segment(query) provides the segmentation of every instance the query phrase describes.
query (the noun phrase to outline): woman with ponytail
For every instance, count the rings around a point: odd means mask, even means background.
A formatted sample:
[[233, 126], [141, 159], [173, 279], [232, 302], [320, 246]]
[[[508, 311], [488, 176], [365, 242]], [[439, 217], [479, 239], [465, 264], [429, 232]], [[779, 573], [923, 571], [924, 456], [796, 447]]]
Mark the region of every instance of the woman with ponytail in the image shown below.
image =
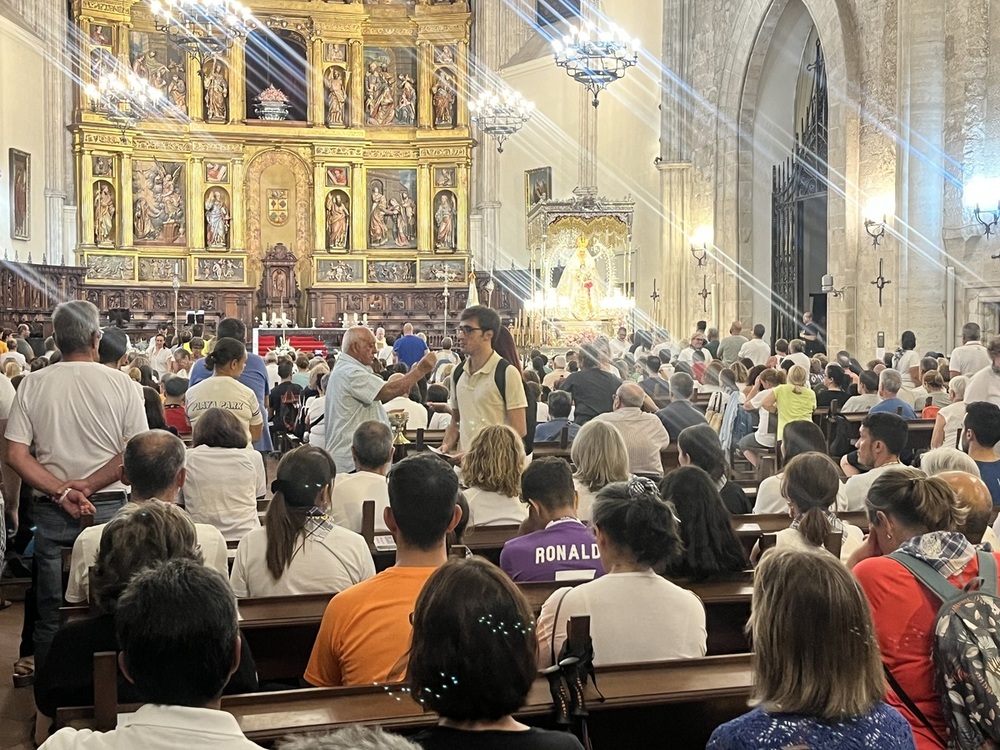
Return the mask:
[[270, 485], [273, 493], [263, 527], [253, 530], [239, 542], [231, 574], [231, 584], [237, 598], [320, 593], [335, 593], [375, 575], [374, 564], [366, 542], [360, 535], [335, 525], [328, 514], [333, 483], [336, 473], [334, 462], [326, 452], [316, 446], [301, 446], [284, 455], [277, 467], [277, 477]]
[[817, 401], [815, 392], [807, 386], [809, 372], [801, 365], [794, 365], [789, 369], [787, 382], [772, 389], [765, 395], [760, 406], [778, 415], [777, 440], [782, 440], [785, 426], [791, 422], [811, 420], [812, 414], [816, 407]]
[[[967, 509], [958, 504], [949, 483], [938, 477], [929, 477], [915, 469], [900, 468], [880, 475], [869, 490], [865, 504], [872, 529], [865, 544], [856, 551], [849, 562], [869, 601], [884, 665], [892, 688], [886, 698], [910, 723], [918, 750], [936, 750], [945, 746], [949, 731], [942, 713], [942, 702], [936, 686], [934, 665], [930, 657], [934, 639], [934, 626], [941, 603], [903, 564], [889, 555], [895, 552], [926, 562], [958, 589], [977, 578], [980, 569], [975, 547], [956, 529], [963, 525]], [[1000, 568], [1000, 556], [994, 553], [993, 557]]]
[[233, 413], [240, 419], [246, 433], [248, 445], [260, 439], [263, 429], [264, 420], [257, 397], [253, 390], [238, 381], [246, 366], [247, 354], [245, 344], [233, 338], [219, 338], [211, 353], [204, 357], [205, 366], [212, 372], [212, 376], [190, 387], [186, 393], [186, 415], [193, 430], [204, 411], [214, 407], [224, 409]]
[[826, 366], [822, 383], [823, 388], [817, 392], [817, 408], [828, 408], [834, 400], [842, 406], [850, 396], [849, 391], [852, 380], [840, 364], [831, 363]]
[[596, 665], [632, 663], [704, 656], [706, 652], [706, 623], [704, 606], [696, 596], [656, 574], [655, 570], [673, 563], [682, 553], [679, 524], [671, 504], [662, 500], [655, 484], [649, 479], [637, 477], [629, 481], [609, 484], [598, 493], [593, 509], [593, 525], [605, 575], [598, 579], [575, 587], [558, 589], [543, 605], [537, 624], [540, 669], [549, 666], [557, 659], [566, 637], [566, 624], [572, 616], [589, 616]]
[[[859, 527], [842, 522], [830, 509], [836, 501], [841, 486], [839, 469], [829, 456], [816, 452], [806, 452], [795, 457], [786, 465], [781, 482], [781, 494], [787, 503], [788, 513], [793, 519], [789, 528], [779, 531], [776, 536], [776, 547], [788, 547], [796, 549], [823, 548], [827, 535], [836, 531], [842, 535], [841, 558], [845, 562], [856, 549], [864, 543], [864, 533]], [[755, 548], [753, 555], [754, 562], [759, 556], [759, 550]]]

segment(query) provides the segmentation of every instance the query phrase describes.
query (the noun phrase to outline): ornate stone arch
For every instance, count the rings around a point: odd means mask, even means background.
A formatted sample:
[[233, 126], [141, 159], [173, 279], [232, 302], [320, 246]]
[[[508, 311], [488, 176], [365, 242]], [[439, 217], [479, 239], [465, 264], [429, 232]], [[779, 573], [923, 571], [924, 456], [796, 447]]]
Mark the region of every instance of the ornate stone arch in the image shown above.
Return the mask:
[[[733, 29], [729, 55], [720, 70], [717, 128], [719, 147], [715, 172], [716, 206], [723, 207], [716, 215], [716, 245], [731, 250], [737, 263], [750, 271], [754, 267], [750, 242], [753, 189], [753, 152], [751, 140], [765, 58], [781, 16], [790, 0], [750, 0], [743, 4]], [[829, 267], [837, 278], [853, 282], [847, 271], [854, 268], [858, 250], [858, 195], [860, 105], [852, 93], [860, 89], [860, 63], [855, 19], [848, 0], [803, 0], [822, 42], [826, 61], [829, 109], [829, 185], [828, 227]], [[854, 351], [857, 311], [848, 305], [850, 298], [829, 313], [828, 326], [832, 338]], [[728, 273], [723, 282], [723, 298], [733, 306], [721, 317], [749, 315], [750, 286]]]
[[308, 164], [297, 154], [289, 150], [278, 148], [263, 151], [253, 158], [248, 166], [244, 183], [244, 194], [246, 210], [246, 242], [249, 271], [258, 277], [262, 267], [261, 259], [267, 251], [261, 240], [261, 223], [264, 210], [262, 192], [260, 188], [260, 177], [267, 168], [276, 165], [282, 165], [290, 169], [295, 177], [295, 201], [292, 210], [295, 223], [295, 235], [292, 251], [298, 258], [296, 269], [301, 279], [304, 273], [308, 276], [313, 249], [312, 234], [314, 226], [312, 215], [313, 178]]

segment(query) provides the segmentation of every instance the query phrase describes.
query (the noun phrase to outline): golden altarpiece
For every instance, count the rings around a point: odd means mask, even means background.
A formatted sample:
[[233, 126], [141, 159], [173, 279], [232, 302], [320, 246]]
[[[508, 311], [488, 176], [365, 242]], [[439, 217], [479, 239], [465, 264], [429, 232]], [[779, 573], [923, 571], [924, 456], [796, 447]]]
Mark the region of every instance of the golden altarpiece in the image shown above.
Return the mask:
[[[258, 28], [219, 57], [189, 54], [156, 31], [147, 0], [73, 0], [73, 12], [81, 47], [73, 147], [80, 200], [78, 257], [86, 269], [86, 296], [102, 308], [127, 307], [140, 319], [170, 319], [175, 309], [205, 308], [209, 320], [230, 314], [250, 322], [270, 312], [283, 293], [264, 273], [263, 261], [279, 244], [293, 256], [295, 285], [287, 284], [284, 308], [294, 311], [299, 325], [323, 325], [355, 313], [391, 322], [394, 314], [433, 324], [445, 282], [452, 286], [451, 307], [461, 309], [469, 266], [469, 185], [472, 142], [467, 104], [471, 15], [466, 1], [453, 1], [249, 0]], [[130, 127], [120, 127], [92, 109], [84, 88], [114, 69], [134, 72], [162, 91], [162, 110]]]

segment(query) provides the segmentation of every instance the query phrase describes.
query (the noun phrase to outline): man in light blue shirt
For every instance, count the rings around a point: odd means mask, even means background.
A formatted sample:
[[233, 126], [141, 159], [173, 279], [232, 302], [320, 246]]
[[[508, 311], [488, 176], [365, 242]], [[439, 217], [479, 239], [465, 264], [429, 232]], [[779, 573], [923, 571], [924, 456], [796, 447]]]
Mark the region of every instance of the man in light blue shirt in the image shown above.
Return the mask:
[[896, 370], [886, 369], [879, 374], [879, 395], [883, 400], [870, 408], [869, 414], [884, 412], [895, 414], [899, 412], [904, 420], [913, 420], [917, 418], [911, 405], [898, 397], [901, 386], [901, 376]]
[[355, 430], [364, 422], [375, 421], [388, 425], [389, 421], [383, 404], [398, 396], [407, 395], [415, 384], [433, 370], [437, 360], [433, 352], [427, 352], [404, 377], [387, 382], [373, 372], [371, 366], [376, 354], [375, 335], [365, 326], [354, 326], [345, 333], [341, 354], [331, 372], [325, 401], [326, 449], [333, 459], [338, 473], [352, 471], [354, 467], [351, 446]]

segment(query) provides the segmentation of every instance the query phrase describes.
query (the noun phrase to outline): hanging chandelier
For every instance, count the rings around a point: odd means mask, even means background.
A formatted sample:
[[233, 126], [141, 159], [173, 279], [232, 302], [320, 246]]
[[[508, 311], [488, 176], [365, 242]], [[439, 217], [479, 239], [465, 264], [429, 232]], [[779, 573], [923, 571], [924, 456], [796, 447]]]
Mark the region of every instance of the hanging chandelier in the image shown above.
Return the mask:
[[627, 69], [637, 64], [639, 40], [630, 37], [621, 29], [613, 24], [607, 30], [598, 30], [589, 20], [579, 28], [571, 27], [569, 34], [552, 42], [556, 64], [565, 69], [568, 75], [581, 84], [593, 95], [593, 106], [598, 107], [598, 94], [611, 83], [623, 77]]
[[91, 111], [101, 115], [121, 129], [123, 141], [126, 130], [135, 126], [137, 122], [158, 112], [163, 100], [163, 96], [160, 90], [153, 86], [145, 79], [131, 72], [116, 72], [102, 75], [96, 84], [88, 84], [84, 89]]
[[477, 100], [470, 102], [471, 120], [476, 123], [480, 131], [488, 134], [496, 140], [498, 153], [502, 153], [504, 141], [519, 131], [531, 116], [535, 107], [534, 103], [525, 100], [520, 93], [512, 91], [501, 93], [483, 91]]
[[226, 52], [230, 49], [235, 39], [245, 37], [258, 26], [249, 8], [237, 0], [150, 0], [150, 8], [153, 15], [155, 29], [166, 34], [170, 41], [196, 58], [203, 64], [208, 59]]

